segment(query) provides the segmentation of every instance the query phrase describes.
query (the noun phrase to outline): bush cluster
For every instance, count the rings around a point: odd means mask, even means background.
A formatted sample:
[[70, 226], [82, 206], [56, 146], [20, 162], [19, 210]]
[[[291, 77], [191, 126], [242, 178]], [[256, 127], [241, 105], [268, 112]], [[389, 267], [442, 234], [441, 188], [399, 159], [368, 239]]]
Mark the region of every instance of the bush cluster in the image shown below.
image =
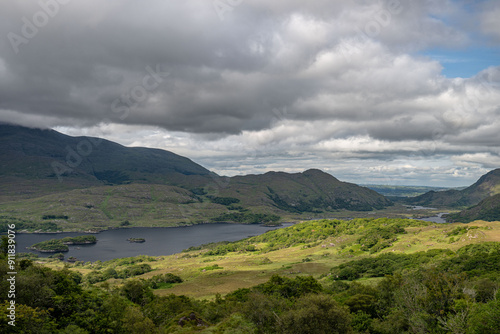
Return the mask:
[[95, 270], [91, 272], [85, 276], [87, 282], [93, 284], [107, 280], [111, 278], [120, 279], [124, 279], [140, 275], [152, 271], [151, 265], [143, 263], [144, 264], [140, 264], [132, 265], [120, 270], [117, 270], [113, 268], [108, 268], [102, 271]]

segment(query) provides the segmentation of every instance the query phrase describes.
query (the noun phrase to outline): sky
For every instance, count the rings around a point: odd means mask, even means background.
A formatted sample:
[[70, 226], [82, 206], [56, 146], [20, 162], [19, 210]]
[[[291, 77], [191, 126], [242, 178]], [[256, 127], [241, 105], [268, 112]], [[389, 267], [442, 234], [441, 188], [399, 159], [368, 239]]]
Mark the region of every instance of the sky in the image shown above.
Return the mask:
[[158, 0], [63, 0], [9, 1], [0, 2], [0, 121], [34, 127], [51, 128], [69, 135], [99, 136], [125, 145], [162, 148], [187, 157], [221, 175], [259, 174], [269, 171], [299, 172], [318, 167], [344, 181], [365, 184], [417, 185], [452, 187], [470, 185], [482, 175], [500, 165], [500, 1], [460, 0]]

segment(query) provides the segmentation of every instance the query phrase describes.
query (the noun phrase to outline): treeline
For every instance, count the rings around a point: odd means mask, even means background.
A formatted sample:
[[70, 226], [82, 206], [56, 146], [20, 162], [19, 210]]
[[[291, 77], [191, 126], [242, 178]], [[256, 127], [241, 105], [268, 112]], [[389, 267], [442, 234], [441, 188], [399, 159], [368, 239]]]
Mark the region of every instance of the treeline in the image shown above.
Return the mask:
[[56, 223], [48, 221], [38, 222], [34, 222], [30, 220], [23, 219], [6, 216], [0, 216], [0, 233], [8, 232], [8, 225], [15, 224], [16, 228], [16, 231], [20, 231], [24, 230], [31, 231], [54, 232], [58, 231], [60, 229]]
[[257, 251], [257, 249], [254, 244], [248, 243], [240, 243], [234, 244], [236, 243], [227, 242], [229, 243], [222, 243], [216, 247], [204, 253], [203, 252], [203, 256], [221, 256], [231, 252], [253, 252]]
[[280, 216], [272, 214], [255, 213], [245, 212], [236, 212], [232, 213], [226, 213], [222, 214], [217, 217], [211, 219], [212, 222], [233, 222], [247, 224], [275, 223], [280, 220]]
[[207, 196], [212, 202], [218, 204], [228, 206], [232, 204], [235, 204], [240, 202], [241, 201], [237, 198], [229, 197], [221, 197]]
[[335, 280], [356, 280], [360, 278], [382, 277], [406, 270], [413, 270], [431, 265], [444, 272], [457, 273], [465, 273], [470, 278], [475, 277], [495, 279], [495, 275], [500, 275], [500, 243], [494, 242], [483, 242], [485, 243], [467, 245], [459, 249], [456, 253], [447, 249], [437, 249], [409, 254], [396, 254], [390, 253], [382, 254], [376, 257], [366, 258], [350, 261], [333, 268], [330, 273]]
[[392, 275], [396, 272], [407, 269], [415, 269], [429, 264], [434, 261], [452, 256], [456, 253], [449, 250], [444, 250], [436, 249], [425, 252], [419, 252], [412, 254], [401, 254], [387, 253], [374, 257], [360, 259], [347, 262], [336, 267], [332, 268], [330, 275], [335, 280], [344, 280], [353, 281], [361, 278], [384, 277], [387, 275]]
[[48, 215], [43, 215], [42, 218], [43, 220], [56, 219], [68, 219], [70, 218], [66, 215], [62, 215], [46, 214]]
[[253, 252], [258, 250], [255, 245], [250, 242], [251, 238], [245, 241], [233, 242], [224, 241], [205, 244], [198, 246], [192, 246], [187, 249], [183, 250], [183, 254], [184, 253], [201, 250], [207, 250], [201, 254], [187, 254], [183, 257], [195, 257], [200, 256], [225, 255], [231, 252]]
[[120, 270], [110, 267], [102, 271], [94, 270], [85, 276], [86, 281], [92, 284], [105, 281], [112, 278], [117, 279], [124, 279], [132, 277], [141, 275], [152, 271], [151, 265], [144, 263], [140, 264], [132, 265]]

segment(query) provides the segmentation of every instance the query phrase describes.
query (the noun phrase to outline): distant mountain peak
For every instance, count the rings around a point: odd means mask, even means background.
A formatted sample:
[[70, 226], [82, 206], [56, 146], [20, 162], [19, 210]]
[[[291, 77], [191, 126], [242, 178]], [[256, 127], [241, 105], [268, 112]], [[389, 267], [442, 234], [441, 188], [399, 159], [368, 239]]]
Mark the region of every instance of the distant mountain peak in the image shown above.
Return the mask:
[[451, 190], [435, 192], [431, 191], [419, 196], [407, 200], [408, 204], [430, 206], [459, 207], [465, 207], [477, 204], [488, 197], [500, 193], [500, 167], [499, 169], [495, 169], [480, 177], [477, 182], [462, 190]]
[[331, 174], [323, 171], [322, 170], [313, 168], [314, 169], [309, 169], [303, 172], [304, 175], [308, 176], [312, 176], [327, 177], [332, 178], [338, 181], [339, 181], [338, 179]]

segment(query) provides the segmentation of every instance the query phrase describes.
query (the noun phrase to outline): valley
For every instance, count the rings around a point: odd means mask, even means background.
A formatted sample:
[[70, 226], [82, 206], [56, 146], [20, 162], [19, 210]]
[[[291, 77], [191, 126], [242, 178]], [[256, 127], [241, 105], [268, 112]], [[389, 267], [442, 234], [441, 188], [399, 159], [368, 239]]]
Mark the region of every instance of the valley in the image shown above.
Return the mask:
[[[126, 147], [97, 138], [65, 136], [52, 130], [40, 130], [1, 125], [0, 151], [3, 164], [0, 171], [0, 231], [5, 232], [14, 225], [20, 241], [25, 236], [40, 240], [31, 244], [34, 251], [56, 253], [48, 257], [17, 250], [19, 322], [40, 332], [133, 332], [132, 328], [153, 333], [222, 333], [226, 332], [261, 333], [294, 332], [297, 322], [321, 317], [328, 328], [343, 328], [341, 333], [367, 333], [424, 332], [447, 333], [447, 328], [477, 328], [495, 321], [496, 313], [484, 313], [485, 308], [500, 311], [495, 298], [499, 287], [500, 227], [500, 168], [490, 171], [469, 187], [454, 189], [423, 187], [362, 186], [342, 181], [318, 169], [309, 169], [299, 173], [271, 172], [230, 177], [220, 176], [188, 159], [167, 151]], [[8, 238], [2, 235], [0, 265], [7, 266]], [[85, 251], [106, 247], [106, 257], [85, 257]], [[83, 144], [93, 148], [91, 153], [76, 155]], [[449, 223], [438, 223], [431, 221], [437, 215]], [[25, 313], [41, 321], [28, 323]], [[116, 246], [106, 235], [118, 235]], [[166, 228], [166, 232], [172, 239], [163, 236], [158, 228]], [[403, 298], [417, 294], [418, 302]], [[230, 230], [253, 231], [260, 231], [229, 234]], [[88, 309], [99, 309], [89, 316]], [[199, 229], [197, 237], [189, 233]]]

